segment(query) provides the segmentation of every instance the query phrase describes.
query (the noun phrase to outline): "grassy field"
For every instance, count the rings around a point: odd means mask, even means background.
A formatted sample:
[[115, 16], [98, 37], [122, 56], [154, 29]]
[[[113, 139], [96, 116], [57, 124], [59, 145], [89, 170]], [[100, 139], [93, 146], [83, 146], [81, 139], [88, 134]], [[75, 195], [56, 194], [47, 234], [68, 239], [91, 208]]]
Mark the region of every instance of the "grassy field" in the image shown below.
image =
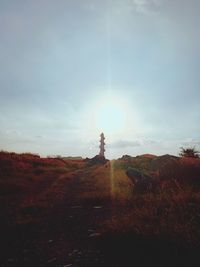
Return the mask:
[[[0, 152], [0, 237], [1, 252], [0, 266], [28, 266], [32, 267], [41, 266], [70, 267], [105, 266], [109, 267], [150, 266], [200, 266], [199, 250], [200, 245], [200, 159], [178, 158], [167, 155], [159, 157], [148, 155], [133, 157], [125, 156], [117, 160], [109, 161], [104, 164], [81, 159], [41, 158], [37, 155]], [[155, 185], [155, 190], [138, 191], [132, 180], [127, 176], [126, 172], [129, 167], [136, 169], [142, 173], [151, 177]]]

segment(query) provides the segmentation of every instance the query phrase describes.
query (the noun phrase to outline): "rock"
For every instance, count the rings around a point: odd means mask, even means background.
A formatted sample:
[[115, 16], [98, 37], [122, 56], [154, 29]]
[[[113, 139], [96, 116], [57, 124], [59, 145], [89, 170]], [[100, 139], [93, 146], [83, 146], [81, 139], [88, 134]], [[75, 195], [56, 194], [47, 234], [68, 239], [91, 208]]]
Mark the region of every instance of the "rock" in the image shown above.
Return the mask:
[[126, 172], [127, 176], [130, 178], [134, 185], [135, 190], [137, 191], [144, 192], [151, 191], [154, 187], [154, 182], [152, 177], [148, 175], [147, 175], [140, 171], [131, 167], [129, 167]]
[[98, 237], [102, 234], [98, 233], [93, 233], [88, 236], [90, 237]]
[[110, 160], [107, 160], [104, 156], [96, 155], [96, 156], [90, 159], [87, 159], [88, 164], [91, 165], [101, 164], [105, 164]]
[[51, 259], [50, 259], [46, 262], [51, 263], [55, 261], [56, 261], [56, 257], [55, 257]]
[[144, 174], [140, 171], [134, 168], [130, 167], [129, 167], [126, 172], [127, 176], [131, 179], [134, 184], [135, 184], [141, 180], [143, 179]]
[[119, 159], [127, 161], [131, 160], [132, 157], [129, 155], [123, 155], [122, 157], [117, 160], [121, 160]]

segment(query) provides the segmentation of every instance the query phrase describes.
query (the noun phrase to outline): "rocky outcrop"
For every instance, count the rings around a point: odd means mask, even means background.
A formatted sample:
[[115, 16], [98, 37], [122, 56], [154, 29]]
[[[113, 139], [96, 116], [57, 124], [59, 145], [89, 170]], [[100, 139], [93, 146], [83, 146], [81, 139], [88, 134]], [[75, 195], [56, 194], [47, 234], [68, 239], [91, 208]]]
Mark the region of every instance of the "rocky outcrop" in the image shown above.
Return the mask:
[[104, 164], [105, 164], [110, 160], [107, 160], [104, 156], [96, 155], [96, 156], [90, 159], [88, 158], [85, 160], [87, 161], [89, 165]]
[[130, 167], [129, 167], [126, 172], [126, 175], [130, 178], [134, 185], [134, 189], [137, 191], [144, 192], [153, 191], [151, 190], [155, 189], [155, 183], [152, 177], [148, 175], [147, 175], [140, 171], [134, 168]]

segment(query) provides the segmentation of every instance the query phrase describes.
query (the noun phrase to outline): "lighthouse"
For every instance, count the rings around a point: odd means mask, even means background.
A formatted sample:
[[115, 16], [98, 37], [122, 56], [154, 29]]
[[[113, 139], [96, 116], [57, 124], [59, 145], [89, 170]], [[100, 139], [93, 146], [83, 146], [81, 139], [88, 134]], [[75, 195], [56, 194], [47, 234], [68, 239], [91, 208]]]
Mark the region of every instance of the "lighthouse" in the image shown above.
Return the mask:
[[105, 144], [104, 139], [105, 141], [104, 133], [101, 133], [100, 138], [100, 144], [99, 148], [100, 148], [99, 156], [104, 157], [106, 156], [104, 154], [105, 150]]

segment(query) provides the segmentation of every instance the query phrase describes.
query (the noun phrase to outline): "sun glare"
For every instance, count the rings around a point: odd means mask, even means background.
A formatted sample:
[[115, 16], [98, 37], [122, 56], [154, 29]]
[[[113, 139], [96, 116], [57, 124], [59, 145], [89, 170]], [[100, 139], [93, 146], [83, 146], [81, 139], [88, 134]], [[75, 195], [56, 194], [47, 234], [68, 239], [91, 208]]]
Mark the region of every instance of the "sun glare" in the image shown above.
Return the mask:
[[133, 107], [130, 105], [129, 100], [127, 95], [119, 94], [109, 92], [108, 94], [95, 96], [92, 101], [88, 104], [87, 109], [83, 112], [83, 116], [81, 119], [83, 123], [85, 131], [85, 135], [82, 133], [82, 137], [93, 140], [95, 138], [102, 132], [105, 134], [107, 142], [111, 143], [119, 139], [132, 137], [136, 132], [136, 122], [134, 114], [136, 113]]
[[99, 131], [103, 131], [107, 133], [108, 134], [117, 134], [122, 132], [125, 130], [126, 118], [126, 113], [124, 107], [117, 102], [112, 100], [109, 100], [101, 104], [96, 108], [95, 121], [96, 127]]

